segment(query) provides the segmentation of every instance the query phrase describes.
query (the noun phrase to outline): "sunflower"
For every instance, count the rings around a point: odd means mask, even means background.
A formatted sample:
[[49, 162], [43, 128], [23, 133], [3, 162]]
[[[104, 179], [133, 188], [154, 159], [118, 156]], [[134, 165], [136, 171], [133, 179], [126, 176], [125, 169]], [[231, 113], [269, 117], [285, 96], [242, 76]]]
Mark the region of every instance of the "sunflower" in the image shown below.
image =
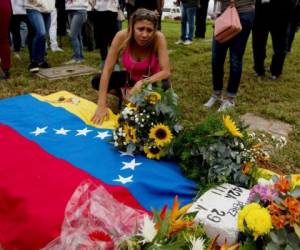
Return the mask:
[[126, 125], [124, 126], [125, 138], [125, 139], [127, 143], [131, 142], [133, 143], [137, 143], [136, 133], [136, 129], [130, 126]]
[[226, 114], [225, 118], [223, 115], [223, 121], [225, 126], [233, 136], [242, 138], [243, 136], [242, 134], [237, 127], [235, 123], [228, 114], [227, 116]]
[[145, 96], [144, 97], [145, 100], [149, 103], [153, 105], [157, 103], [157, 102], [161, 100], [161, 95], [157, 92], [150, 92], [149, 95]]
[[147, 158], [151, 159], [155, 159], [159, 160], [163, 155], [163, 154], [160, 148], [156, 146], [144, 146], [144, 151], [147, 157]]
[[157, 124], [150, 129], [149, 138], [154, 140], [156, 145], [159, 146], [163, 146], [170, 143], [173, 137], [172, 133], [169, 127], [163, 124], [159, 123], [160, 124]]

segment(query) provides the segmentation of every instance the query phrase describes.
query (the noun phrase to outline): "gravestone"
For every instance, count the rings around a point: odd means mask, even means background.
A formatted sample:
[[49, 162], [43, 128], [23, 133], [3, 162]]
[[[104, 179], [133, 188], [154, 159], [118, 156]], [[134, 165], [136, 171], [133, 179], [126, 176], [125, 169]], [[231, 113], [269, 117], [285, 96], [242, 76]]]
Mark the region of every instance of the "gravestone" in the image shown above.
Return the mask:
[[97, 69], [84, 65], [77, 64], [75, 65], [69, 65], [45, 69], [41, 69], [37, 74], [39, 77], [47, 79], [51, 81], [51, 80], [55, 80], [78, 76], [89, 75], [94, 74], [98, 72]]
[[283, 136], [287, 139], [290, 132], [291, 134], [292, 130], [292, 126], [289, 124], [285, 123], [281, 121], [273, 120], [269, 120], [255, 115], [251, 113], [247, 113], [243, 115], [242, 114], [241, 119], [244, 123], [248, 125], [251, 130], [257, 130], [266, 132], [278, 137]]
[[206, 233], [208, 237], [213, 238], [219, 235], [217, 242], [219, 246], [220, 245], [224, 244], [226, 238], [227, 245], [231, 245], [237, 242], [238, 236], [239, 231], [237, 225], [237, 218], [239, 210], [246, 204], [249, 194], [249, 190], [231, 184], [225, 183], [206, 191], [191, 207], [188, 212], [198, 212], [195, 218], [195, 222], [203, 224]]

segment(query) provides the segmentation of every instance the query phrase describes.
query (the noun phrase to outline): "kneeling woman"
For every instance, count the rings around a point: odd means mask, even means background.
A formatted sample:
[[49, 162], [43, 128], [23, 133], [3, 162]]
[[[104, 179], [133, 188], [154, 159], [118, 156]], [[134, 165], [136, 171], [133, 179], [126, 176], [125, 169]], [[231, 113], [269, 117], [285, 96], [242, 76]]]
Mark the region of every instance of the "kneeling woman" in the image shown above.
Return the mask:
[[[108, 92], [112, 90], [120, 91], [121, 87], [130, 87], [129, 94], [140, 91], [143, 85], [163, 81], [165, 86], [163, 88], [168, 88], [169, 82], [164, 80], [169, 78], [170, 74], [170, 67], [166, 40], [164, 35], [157, 29], [158, 18], [154, 11], [143, 9], [139, 9], [132, 14], [129, 24], [128, 29], [119, 31], [113, 39], [100, 79], [100, 87], [98, 82], [92, 82], [94, 88], [99, 89], [98, 107], [91, 121], [97, 124], [101, 124], [103, 120], [108, 118], [108, 111], [106, 101]], [[114, 66], [118, 59], [120, 53], [125, 71], [113, 72]]]

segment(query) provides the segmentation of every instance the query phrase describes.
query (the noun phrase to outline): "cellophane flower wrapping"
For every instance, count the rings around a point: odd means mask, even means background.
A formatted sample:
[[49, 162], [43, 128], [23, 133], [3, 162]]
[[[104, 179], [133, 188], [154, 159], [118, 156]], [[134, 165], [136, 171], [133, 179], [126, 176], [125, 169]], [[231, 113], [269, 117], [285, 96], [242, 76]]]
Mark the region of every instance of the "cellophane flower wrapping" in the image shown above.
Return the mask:
[[97, 186], [90, 181], [85, 181], [77, 188], [66, 206], [65, 215], [60, 236], [48, 244], [43, 250], [95, 250], [99, 249], [104, 250], [111, 250], [118, 249], [118, 246], [123, 239], [132, 235], [137, 232], [139, 225], [143, 222], [144, 212], [134, 209], [123, 204], [114, 199], [106, 190], [103, 186]]

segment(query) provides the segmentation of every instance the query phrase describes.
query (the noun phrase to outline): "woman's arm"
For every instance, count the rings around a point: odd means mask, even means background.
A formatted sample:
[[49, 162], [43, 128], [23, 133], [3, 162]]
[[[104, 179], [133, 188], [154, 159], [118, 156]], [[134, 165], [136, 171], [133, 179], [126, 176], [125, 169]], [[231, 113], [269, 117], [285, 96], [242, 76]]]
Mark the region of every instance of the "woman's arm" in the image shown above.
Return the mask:
[[157, 31], [157, 53], [160, 66], [160, 71], [156, 73], [151, 76], [137, 82], [132, 89], [131, 88], [130, 94], [137, 92], [141, 90], [143, 84], [148, 84], [158, 82], [162, 80], [167, 79], [169, 78], [171, 73], [170, 69], [169, 54], [168, 56], [167, 42], [165, 36], [159, 31]]
[[114, 38], [108, 52], [107, 58], [106, 58], [104, 67], [102, 71], [101, 76], [98, 95], [98, 103], [97, 101], [98, 106], [96, 111], [94, 115], [91, 120], [93, 123], [100, 124], [102, 123], [104, 119], [108, 118], [108, 113], [106, 101], [107, 101], [107, 93], [109, 81], [111, 75], [115, 64], [117, 61], [119, 53], [119, 51], [126, 37], [127, 30], [122, 30], [117, 33]]

